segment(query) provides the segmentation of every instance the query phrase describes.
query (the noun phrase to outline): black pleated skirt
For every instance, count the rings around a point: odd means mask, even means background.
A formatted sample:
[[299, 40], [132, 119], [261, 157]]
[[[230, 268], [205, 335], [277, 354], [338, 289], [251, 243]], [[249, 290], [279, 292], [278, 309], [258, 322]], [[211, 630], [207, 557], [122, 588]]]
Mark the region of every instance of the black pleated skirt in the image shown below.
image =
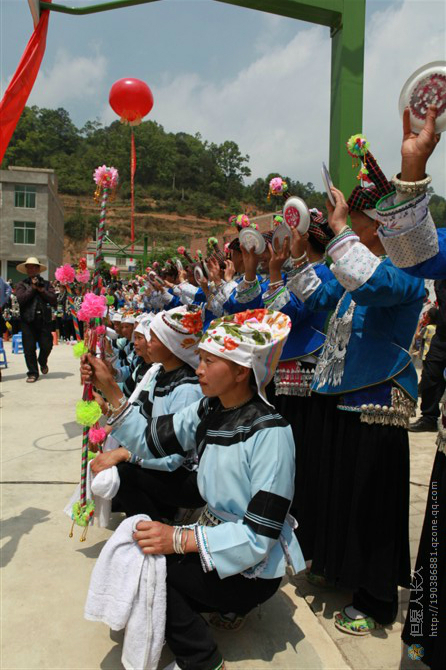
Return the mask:
[[410, 603], [401, 639], [408, 645], [419, 644], [424, 648], [423, 662], [434, 670], [443, 670], [446, 666], [446, 473], [446, 455], [437, 450], [432, 473], [426, 511], [414, 573], [412, 578]]
[[307, 496], [306, 475], [308, 468], [308, 462], [311, 457], [312, 446], [305, 437], [312, 404], [312, 397], [281, 395], [275, 397], [275, 405], [277, 410], [289, 423], [292, 429], [295, 446], [295, 461], [296, 465], [294, 498], [289, 512], [295, 517], [299, 525], [296, 534], [305, 558], [307, 558], [308, 546], [307, 532], [303, 524], [303, 510]]
[[302, 475], [301, 510], [296, 513], [300, 525], [296, 533], [307, 558], [312, 558], [312, 571], [339, 585], [353, 590], [364, 589], [376, 599], [390, 601], [395, 600], [397, 585], [408, 587], [410, 582], [409, 521], [409, 444], [407, 430], [399, 427], [362, 423], [359, 413], [340, 411], [336, 407], [340, 398], [314, 393], [311, 397], [310, 410], [306, 420], [303, 451], [305, 455], [305, 463]]

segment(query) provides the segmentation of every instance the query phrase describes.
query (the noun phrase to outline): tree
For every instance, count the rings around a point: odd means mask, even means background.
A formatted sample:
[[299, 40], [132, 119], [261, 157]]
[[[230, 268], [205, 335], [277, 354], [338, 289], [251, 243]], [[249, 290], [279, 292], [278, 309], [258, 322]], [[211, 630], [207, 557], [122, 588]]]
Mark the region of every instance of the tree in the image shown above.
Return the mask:
[[234, 141], [226, 141], [218, 146], [214, 144], [209, 145], [211, 152], [215, 159], [217, 165], [221, 172], [222, 193], [218, 194], [225, 198], [235, 197], [240, 198], [243, 193], [243, 178], [251, 175], [251, 171], [247, 164], [249, 161], [249, 155], [242, 156], [238, 146]]

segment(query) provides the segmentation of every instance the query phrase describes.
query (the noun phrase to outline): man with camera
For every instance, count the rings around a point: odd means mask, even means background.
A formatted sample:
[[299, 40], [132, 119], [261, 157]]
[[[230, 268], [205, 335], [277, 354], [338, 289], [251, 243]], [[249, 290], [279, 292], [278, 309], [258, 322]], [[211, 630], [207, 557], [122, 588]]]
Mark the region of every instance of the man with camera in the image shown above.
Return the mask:
[[[53, 341], [51, 329], [52, 317], [51, 307], [57, 304], [56, 294], [49, 282], [41, 277], [40, 273], [46, 270], [46, 266], [42, 265], [37, 258], [31, 257], [24, 262], [18, 265], [17, 270], [22, 273], [28, 275], [26, 279], [18, 283], [15, 290], [20, 309], [23, 346], [26, 364], [28, 369], [27, 374], [27, 383], [35, 383], [39, 376], [38, 364], [43, 375], [48, 373], [47, 361], [53, 345]], [[40, 351], [37, 361], [36, 346], [38, 342]]]

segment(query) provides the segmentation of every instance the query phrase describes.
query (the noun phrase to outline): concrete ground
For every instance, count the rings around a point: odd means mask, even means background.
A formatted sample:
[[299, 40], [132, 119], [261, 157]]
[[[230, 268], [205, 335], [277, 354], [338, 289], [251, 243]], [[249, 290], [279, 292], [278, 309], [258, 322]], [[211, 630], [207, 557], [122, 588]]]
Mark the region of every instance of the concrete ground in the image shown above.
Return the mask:
[[[10, 344], [5, 343], [9, 367], [2, 373], [1, 538], [2, 670], [88, 670], [92, 669], [119, 670], [123, 633], [113, 633], [103, 624], [83, 620], [83, 609], [91, 571], [97, 556], [121, 518], [115, 514], [108, 529], [89, 528], [86, 543], [80, 543], [80, 529], [76, 527], [73, 539], [69, 539], [70, 520], [61, 512], [79, 479], [81, 430], [74, 420], [74, 407], [81, 394], [78, 366], [69, 345], [61, 344], [54, 348], [49, 361], [50, 373], [35, 384], [25, 384], [24, 355], [12, 355]], [[217, 638], [230, 670], [274, 668], [310, 670], [351, 668], [359, 670], [424, 668], [421, 662], [408, 664], [406, 651], [400, 642], [401, 624], [407, 608], [408, 594], [402, 591], [400, 616], [392, 627], [363, 639], [342, 634], [333, 626], [333, 614], [349, 601], [349, 593], [312, 586], [301, 576], [292, 583], [287, 581], [276, 596], [251, 616], [240, 633], [220, 633]], [[411, 477], [411, 554], [415, 560], [435, 449], [435, 434], [411, 435], [412, 460]], [[171, 656], [166, 647], [159, 668], [170, 662]]]

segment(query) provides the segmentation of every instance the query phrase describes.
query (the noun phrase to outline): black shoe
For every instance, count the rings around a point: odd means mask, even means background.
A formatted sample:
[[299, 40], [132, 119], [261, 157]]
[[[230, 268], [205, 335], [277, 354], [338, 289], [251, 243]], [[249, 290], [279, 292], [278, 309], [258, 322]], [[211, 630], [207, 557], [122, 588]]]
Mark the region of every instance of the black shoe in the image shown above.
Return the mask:
[[425, 417], [420, 417], [419, 419], [409, 425], [408, 430], [412, 432], [437, 432], [438, 430], [437, 422], [432, 420]]

